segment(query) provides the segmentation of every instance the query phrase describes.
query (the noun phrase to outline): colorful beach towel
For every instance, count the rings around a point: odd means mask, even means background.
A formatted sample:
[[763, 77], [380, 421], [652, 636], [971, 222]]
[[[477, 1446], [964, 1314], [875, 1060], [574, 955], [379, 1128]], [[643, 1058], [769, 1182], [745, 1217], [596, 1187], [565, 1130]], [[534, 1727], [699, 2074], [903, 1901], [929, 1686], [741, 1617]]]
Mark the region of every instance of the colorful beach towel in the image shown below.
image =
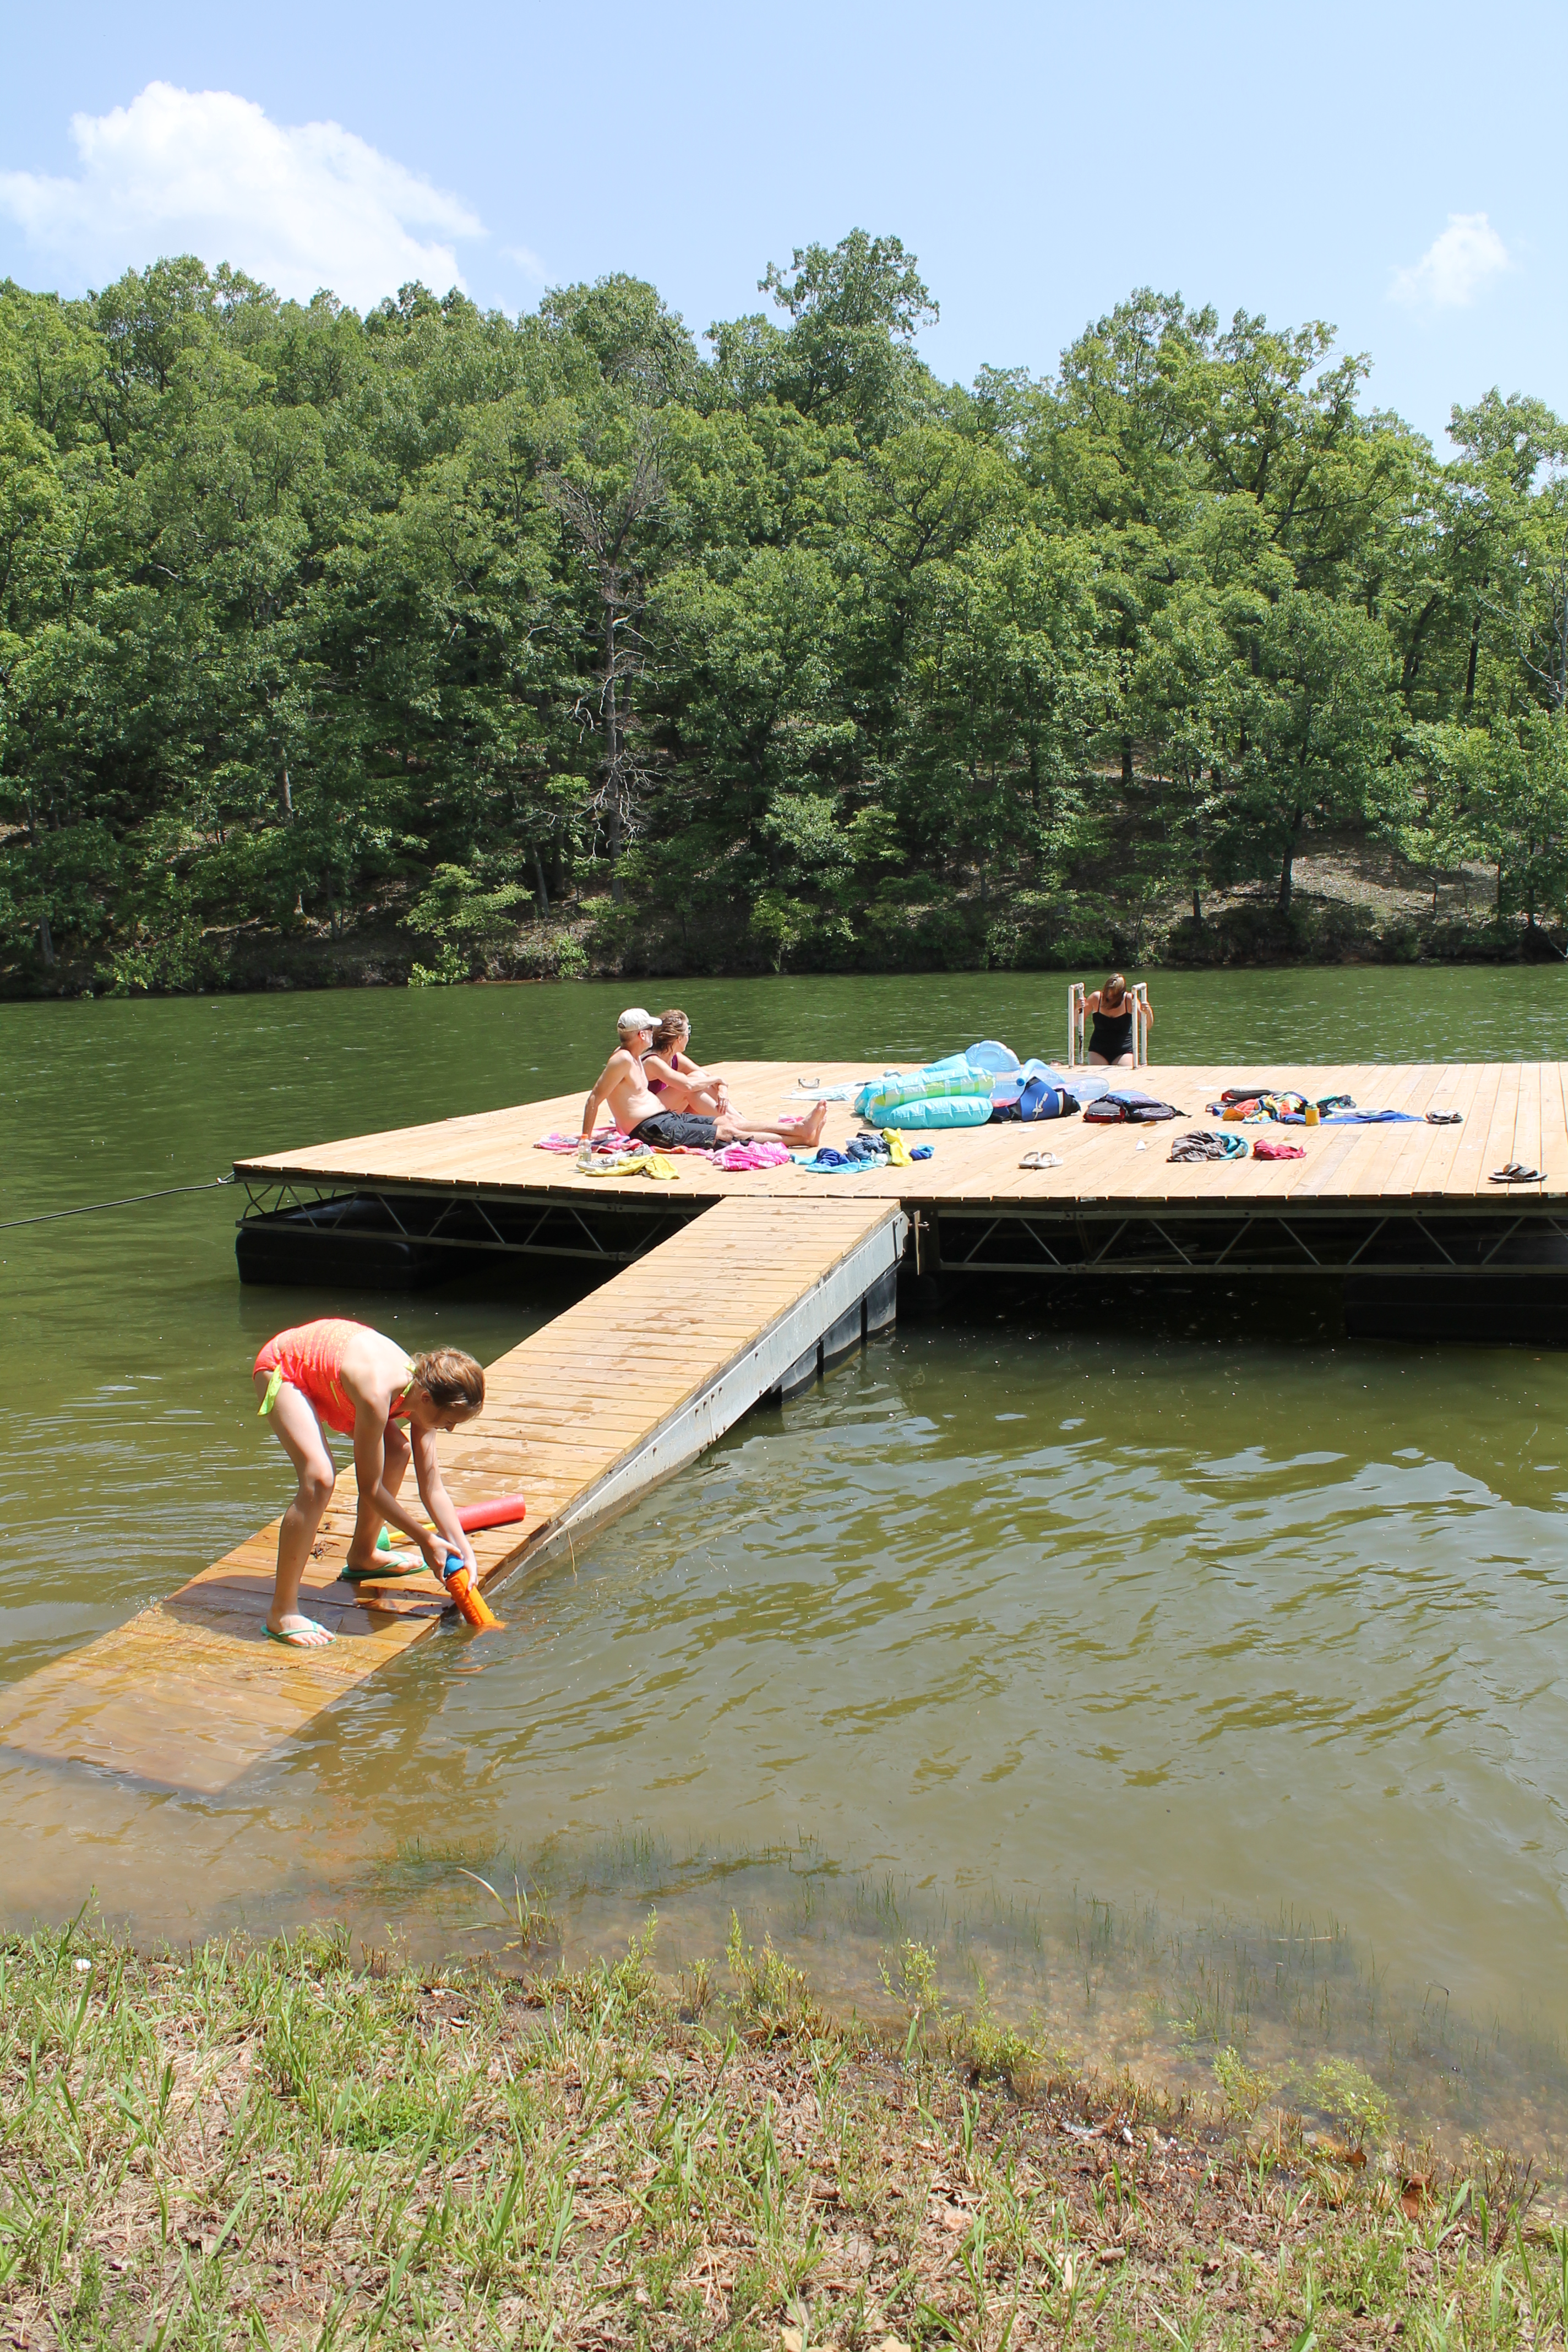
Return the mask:
[[700, 1154], [716, 1166], [732, 1172], [748, 1171], [787, 1164], [792, 1155], [784, 1144], [769, 1139], [739, 1141], [711, 1151]]

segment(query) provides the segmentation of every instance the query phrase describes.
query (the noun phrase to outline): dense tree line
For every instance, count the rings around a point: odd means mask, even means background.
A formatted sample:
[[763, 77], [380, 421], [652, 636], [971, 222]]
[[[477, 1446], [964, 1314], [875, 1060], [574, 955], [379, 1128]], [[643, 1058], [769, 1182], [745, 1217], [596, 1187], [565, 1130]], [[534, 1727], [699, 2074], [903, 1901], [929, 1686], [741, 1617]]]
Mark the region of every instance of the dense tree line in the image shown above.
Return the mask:
[[[935, 305], [900, 241], [858, 234], [766, 273], [771, 307], [693, 337], [648, 285], [624, 276], [554, 292], [517, 321], [412, 285], [362, 319], [322, 293], [307, 309], [190, 259], [162, 262], [79, 302], [0, 286], [0, 942], [15, 972], [88, 968], [135, 987], [216, 978], [237, 929], [353, 929], [371, 908], [399, 913], [453, 977], [508, 942], [544, 970], [580, 963], [584, 906], [596, 950], [636, 969], [823, 968], [1072, 960], [1164, 909], [1196, 943], [1211, 893], [1267, 878], [1272, 922], [1289, 929], [1297, 853], [1326, 831], [1378, 835], [1434, 871], [1485, 860], [1499, 919], [1544, 925], [1568, 898], [1568, 430], [1538, 401], [1496, 394], [1454, 415], [1447, 460], [1397, 417], [1364, 405], [1365, 366], [1316, 323], [1288, 332], [1141, 291], [1082, 333], [1050, 380], [989, 368], [968, 388], [940, 383], [915, 351]], [[569, 900], [575, 937], [549, 926]]]

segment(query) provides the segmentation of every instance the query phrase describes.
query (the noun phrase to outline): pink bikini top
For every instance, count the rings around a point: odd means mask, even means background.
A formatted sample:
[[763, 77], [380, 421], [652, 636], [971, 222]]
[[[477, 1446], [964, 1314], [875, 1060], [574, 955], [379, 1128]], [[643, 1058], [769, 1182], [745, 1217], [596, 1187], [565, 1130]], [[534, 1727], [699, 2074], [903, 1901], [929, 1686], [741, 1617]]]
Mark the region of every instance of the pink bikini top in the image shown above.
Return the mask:
[[[649, 1092], [656, 1096], [660, 1095], [666, 1090], [666, 1081], [646, 1078], [646, 1067], [645, 1077]], [[670, 1058], [672, 1067], [679, 1072], [681, 1066], [681, 1055], [678, 1047]], [[647, 1055], [642, 1058], [645, 1065]]]

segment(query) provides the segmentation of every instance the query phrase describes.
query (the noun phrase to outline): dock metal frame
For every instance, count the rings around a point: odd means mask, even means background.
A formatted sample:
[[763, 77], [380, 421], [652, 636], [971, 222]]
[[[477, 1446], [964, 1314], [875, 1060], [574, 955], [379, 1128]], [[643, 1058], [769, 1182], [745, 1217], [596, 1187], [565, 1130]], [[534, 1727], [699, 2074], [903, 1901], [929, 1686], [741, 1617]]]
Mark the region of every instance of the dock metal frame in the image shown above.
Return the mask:
[[[1568, 1274], [1568, 1214], [1523, 1205], [1486, 1213], [1461, 1202], [1368, 1209], [1190, 1202], [1139, 1207], [1080, 1201], [1056, 1205], [955, 1202], [910, 1204], [923, 1270], [956, 1274], [1093, 1277], [1160, 1275], [1457, 1276]], [[350, 1250], [393, 1241], [456, 1251], [620, 1265], [635, 1263], [710, 1206], [709, 1201], [657, 1194], [629, 1202], [623, 1192], [588, 1202], [578, 1195], [502, 1190], [483, 1192], [416, 1182], [313, 1183], [306, 1181], [243, 1179], [247, 1205], [239, 1228], [309, 1226], [321, 1211], [320, 1236]], [[351, 1224], [343, 1212], [369, 1212]]]
[[932, 1269], [951, 1273], [1083, 1276], [1196, 1274], [1244, 1276], [1373, 1274], [1430, 1278], [1568, 1274], [1568, 1219], [1547, 1210], [1480, 1213], [1468, 1206], [1316, 1211], [1300, 1207], [1188, 1202], [1140, 1209], [1080, 1202], [1056, 1210], [1032, 1204], [1026, 1210], [965, 1202], [938, 1204], [921, 1218], [922, 1249]]
[[[589, 1261], [608, 1265], [631, 1265], [710, 1206], [706, 1201], [669, 1199], [650, 1182], [645, 1198], [628, 1202], [622, 1192], [587, 1202], [574, 1196], [518, 1190], [485, 1192], [414, 1181], [313, 1182], [306, 1180], [241, 1178], [247, 1206], [237, 1223], [239, 1229], [290, 1224], [297, 1230], [313, 1224], [312, 1212], [335, 1212], [320, 1219], [319, 1232], [348, 1248], [395, 1241], [456, 1250]], [[380, 1213], [375, 1222], [345, 1223], [343, 1213], [358, 1208]]]

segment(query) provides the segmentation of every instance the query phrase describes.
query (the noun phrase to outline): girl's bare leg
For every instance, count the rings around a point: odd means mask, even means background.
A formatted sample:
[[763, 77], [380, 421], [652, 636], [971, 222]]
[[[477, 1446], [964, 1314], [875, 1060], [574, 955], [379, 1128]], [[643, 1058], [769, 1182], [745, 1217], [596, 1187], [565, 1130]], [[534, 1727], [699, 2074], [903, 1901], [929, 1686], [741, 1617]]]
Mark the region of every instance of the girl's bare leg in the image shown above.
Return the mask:
[[[280, 1526], [274, 1593], [266, 1621], [269, 1631], [299, 1647], [322, 1647], [335, 1637], [329, 1630], [299, 1613], [299, 1587], [335, 1482], [335, 1472], [319, 1419], [306, 1396], [286, 1382], [279, 1390], [268, 1418], [296, 1472], [300, 1486]], [[269, 1375], [259, 1370], [254, 1377], [258, 1399], [265, 1397]]]
[[[375, 1545], [384, 1521], [363, 1494], [359, 1497], [355, 1527], [348, 1552], [346, 1566], [359, 1570], [373, 1569], [378, 1565]], [[400, 1428], [389, 1422], [384, 1440], [384, 1483], [392, 1494], [397, 1496], [411, 1456], [409, 1445]]]
[[686, 1087], [679, 1090], [668, 1082], [659, 1098], [661, 1107], [674, 1113], [693, 1113], [700, 1116], [734, 1118], [738, 1116], [726, 1099], [726, 1091], [717, 1087], [700, 1088]]

